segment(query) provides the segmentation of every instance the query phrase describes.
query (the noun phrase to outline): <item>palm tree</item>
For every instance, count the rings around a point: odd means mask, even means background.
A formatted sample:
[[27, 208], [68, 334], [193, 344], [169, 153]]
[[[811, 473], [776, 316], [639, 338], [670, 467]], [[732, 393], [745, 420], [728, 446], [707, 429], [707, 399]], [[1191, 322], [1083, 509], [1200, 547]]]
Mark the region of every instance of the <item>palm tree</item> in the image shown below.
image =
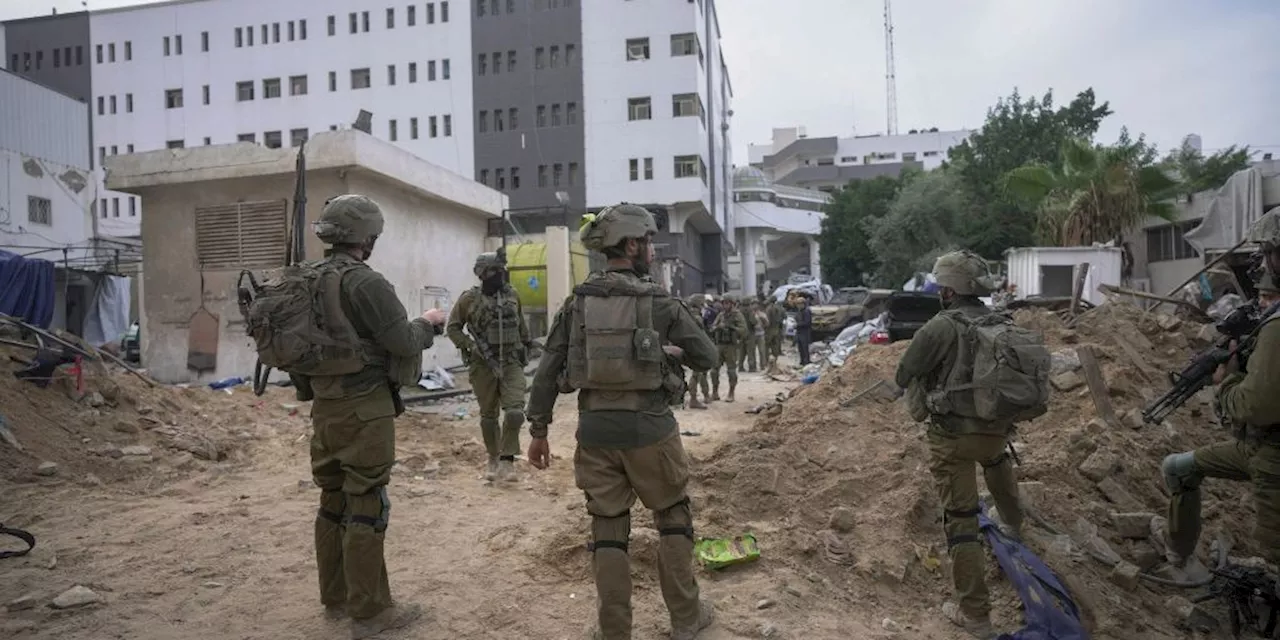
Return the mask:
[[1036, 235], [1040, 243], [1052, 246], [1088, 246], [1096, 242], [1118, 241], [1124, 232], [1136, 227], [1149, 215], [1175, 222], [1175, 209], [1169, 198], [1180, 184], [1156, 166], [1142, 164], [1133, 145], [1101, 146], [1082, 139], [1069, 139], [1063, 144], [1060, 164], [1054, 167], [1039, 164], [1020, 167], [1005, 175], [1005, 188], [1016, 196], [1034, 203], [1038, 213]]

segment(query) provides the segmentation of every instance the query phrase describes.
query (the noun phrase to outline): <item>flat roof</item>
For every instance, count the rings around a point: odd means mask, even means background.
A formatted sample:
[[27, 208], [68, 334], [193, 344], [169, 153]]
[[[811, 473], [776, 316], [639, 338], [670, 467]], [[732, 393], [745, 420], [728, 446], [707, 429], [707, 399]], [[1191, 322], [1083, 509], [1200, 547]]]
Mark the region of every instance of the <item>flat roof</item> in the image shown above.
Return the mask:
[[[356, 130], [320, 132], [307, 140], [305, 151], [307, 171], [358, 169], [380, 176], [426, 198], [454, 203], [484, 217], [498, 217], [508, 205], [507, 195], [420, 158], [393, 144]], [[150, 188], [202, 182], [296, 174], [297, 148], [271, 149], [248, 141], [231, 144], [160, 150], [108, 157], [104, 164], [107, 189], [135, 193]]]

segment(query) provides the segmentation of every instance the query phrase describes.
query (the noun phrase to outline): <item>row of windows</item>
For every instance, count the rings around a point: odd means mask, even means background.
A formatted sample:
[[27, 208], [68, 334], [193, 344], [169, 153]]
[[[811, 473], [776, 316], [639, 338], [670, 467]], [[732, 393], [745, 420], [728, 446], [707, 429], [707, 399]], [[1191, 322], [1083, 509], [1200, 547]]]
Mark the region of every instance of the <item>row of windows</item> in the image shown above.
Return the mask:
[[[565, 163], [558, 163], [537, 165], [537, 187], [542, 188], [552, 187], [573, 186], [580, 182], [580, 165], [576, 162]], [[481, 183], [501, 191], [516, 190], [520, 189], [521, 183], [519, 167], [492, 169], [492, 183], [490, 179], [491, 169], [480, 169], [476, 179]]]
[[782, 208], [816, 211], [823, 211], [824, 203], [785, 197], [770, 191], [739, 191], [734, 193], [733, 198], [734, 202], [766, 202], [773, 203]]
[[[448, 114], [440, 116], [427, 116], [426, 133], [427, 138], [448, 137], [453, 136], [452, 117]], [[400, 137], [398, 120], [394, 119], [388, 119], [388, 139], [393, 142], [398, 141]], [[409, 130], [409, 139], [416, 140], [420, 138], [419, 117], [411, 117], [408, 122]]]
[[[487, 15], [496, 16], [503, 15], [501, 10], [505, 5], [505, 13], [510, 14], [516, 13], [516, 0], [475, 0], [476, 17], [483, 17]], [[572, 7], [573, 0], [533, 0], [533, 10], [542, 10]]]
[[[28, 73], [32, 71], [34, 61], [34, 70], [41, 70], [44, 63], [44, 50], [38, 50], [34, 52], [15, 53], [11, 55], [11, 64], [9, 68], [11, 71]], [[70, 46], [52, 49], [52, 63], [54, 68], [67, 67], [73, 66], [73, 59], [75, 66], [84, 65], [83, 46], [77, 44], [74, 48]], [[72, 55], [74, 50], [74, 60]]]
[[[698, 93], [687, 93], [685, 94], [673, 94], [672, 99], [672, 117], [698, 116], [705, 124], [705, 108]], [[628, 121], [652, 120], [652, 102], [650, 97], [628, 98]]]
[[[537, 105], [536, 110], [535, 127], [539, 128], [577, 125], [581, 121], [577, 102], [569, 102], [564, 104]], [[519, 129], [519, 111], [516, 107], [511, 109], [479, 110], [476, 123], [478, 133], [514, 131]]]
[[[282, 23], [278, 23], [264, 24], [259, 25], [260, 35], [259, 44], [264, 45], [281, 42], [282, 31], [281, 27]], [[288, 41], [307, 40], [307, 21], [305, 19], [296, 21], [286, 21], [284, 35]], [[254, 37], [255, 27], [251, 25], [246, 27], [235, 27], [234, 32], [234, 47], [239, 48], [246, 46], [252, 47], [255, 43]], [[178, 54], [182, 54], [179, 49]]]
[[[348, 33], [353, 34], [370, 31], [371, 22], [369, 10], [360, 12], [352, 12], [348, 14]], [[427, 2], [425, 6], [425, 24], [435, 24], [437, 20], [437, 7], [435, 2]], [[417, 5], [408, 5], [404, 12], [406, 26], [417, 26]], [[385, 24], [387, 29], [394, 29], [396, 25], [396, 8], [388, 7], [385, 11]], [[445, 23], [449, 22], [449, 2], [444, 1], [439, 3], [439, 22]], [[329, 36], [337, 36], [337, 15], [328, 15], [327, 20], [327, 31]]]
[[[121, 198], [117, 197], [111, 198], [103, 198], [91, 204], [91, 212], [104, 219], [109, 217], [116, 218], [121, 217]], [[126, 197], [127, 209], [127, 217], [137, 217], [137, 202], [136, 198]]]
[[[690, 33], [671, 34], [670, 39], [670, 56], [675, 57], [697, 55], [700, 63], [704, 62], [704, 56], [700, 41], [696, 33]], [[650, 38], [646, 37], [627, 39], [625, 45], [625, 55], [627, 61], [639, 61], [651, 59]]]

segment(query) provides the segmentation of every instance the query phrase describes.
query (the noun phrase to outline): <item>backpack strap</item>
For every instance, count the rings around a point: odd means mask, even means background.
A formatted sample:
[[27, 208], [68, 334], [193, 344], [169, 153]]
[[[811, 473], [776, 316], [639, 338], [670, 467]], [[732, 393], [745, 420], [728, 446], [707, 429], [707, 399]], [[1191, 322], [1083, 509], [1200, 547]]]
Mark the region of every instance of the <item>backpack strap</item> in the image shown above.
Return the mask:
[[6, 551], [0, 552], [0, 559], [23, 556], [29, 553], [36, 545], [36, 541], [34, 536], [28, 532], [22, 530], [6, 527], [0, 524], [0, 535], [5, 535], [15, 537], [22, 541], [27, 545], [27, 549], [19, 551]]

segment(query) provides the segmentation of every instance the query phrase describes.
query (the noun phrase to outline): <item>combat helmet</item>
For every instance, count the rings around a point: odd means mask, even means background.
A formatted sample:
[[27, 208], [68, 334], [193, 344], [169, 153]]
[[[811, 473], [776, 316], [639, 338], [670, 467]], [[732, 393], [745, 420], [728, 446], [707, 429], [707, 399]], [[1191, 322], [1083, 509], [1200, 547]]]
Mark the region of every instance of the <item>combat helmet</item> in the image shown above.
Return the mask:
[[632, 238], [643, 238], [658, 232], [653, 215], [642, 206], [626, 203], [607, 207], [596, 214], [583, 217], [587, 222], [580, 228], [579, 239], [588, 250], [601, 251], [606, 248], [615, 246], [624, 240]]
[[477, 255], [473, 268], [473, 272], [478, 278], [483, 278], [485, 273], [492, 269], [504, 269], [506, 264], [501, 255], [497, 252], [486, 252]]
[[1261, 293], [1269, 294], [1274, 296], [1280, 294], [1280, 285], [1278, 285], [1273, 273], [1270, 268], [1263, 266], [1260, 270], [1260, 274], [1255, 283], [1256, 289]]
[[1266, 249], [1280, 247], [1280, 207], [1276, 207], [1262, 216], [1252, 224], [1245, 236], [1245, 240], [1259, 245]]
[[737, 305], [739, 301], [737, 296], [729, 293], [722, 294], [721, 301], [732, 304]]
[[938, 285], [949, 288], [961, 295], [985, 295], [995, 288], [993, 279], [986, 261], [977, 254], [967, 250], [961, 250], [944, 254], [937, 259], [932, 272]]
[[348, 194], [335, 197], [327, 201], [319, 218], [312, 225], [313, 231], [322, 242], [333, 245], [342, 244], [360, 245], [371, 239], [380, 236], [384, 227], [384, 219], [379, 206], [369, 197], [357, 194]]

